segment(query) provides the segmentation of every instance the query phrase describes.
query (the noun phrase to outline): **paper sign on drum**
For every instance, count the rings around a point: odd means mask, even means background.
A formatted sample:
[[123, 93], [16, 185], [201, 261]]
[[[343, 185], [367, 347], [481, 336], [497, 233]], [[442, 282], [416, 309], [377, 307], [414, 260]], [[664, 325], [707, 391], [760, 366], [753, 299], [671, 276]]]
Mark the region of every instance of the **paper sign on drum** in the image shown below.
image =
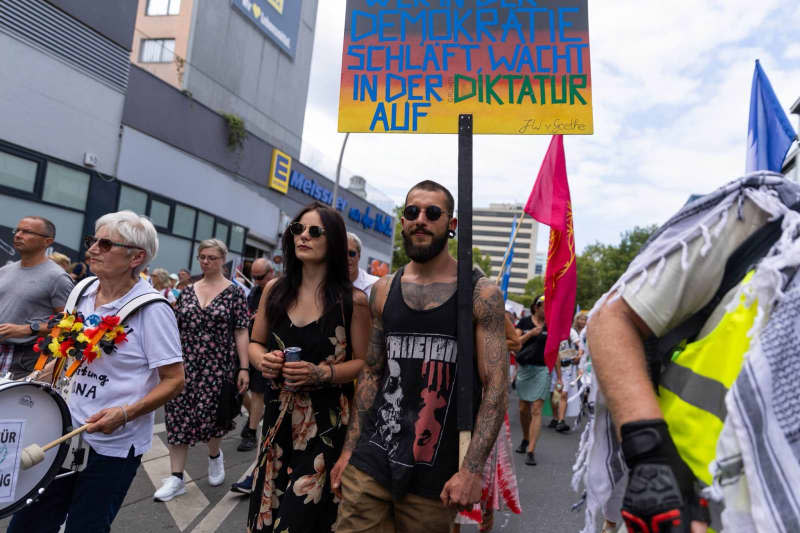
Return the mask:
[[17, 478], [19, 471], [23, 439], [24, 420], [2, 420], [0, 423], [0, 503], [7, 503], [14, 500]]
[[587, 0], [347, 0], [340, 93], [339, 132], [457, 133], [457, 115], [467, 113], [474, 115], [474, 134], [593, 134], [593, 124]]

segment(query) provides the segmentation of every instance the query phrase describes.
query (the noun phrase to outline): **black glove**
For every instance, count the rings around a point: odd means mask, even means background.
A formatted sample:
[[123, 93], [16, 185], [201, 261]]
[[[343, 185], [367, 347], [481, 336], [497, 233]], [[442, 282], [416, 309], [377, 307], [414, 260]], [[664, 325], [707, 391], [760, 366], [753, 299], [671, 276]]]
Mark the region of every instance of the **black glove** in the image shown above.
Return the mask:
[[680, 456], [668, 432], [666, 423], [662, 420], [645, 420], [625, 424], [621, 427], [622, 449], [625, 460], [630, 469], [628, 485], [623, 499], [622, 514], [630, 533], [690, 533], [692, 520], [710, 522], [707, 502], [698, 496], [695, 476]]

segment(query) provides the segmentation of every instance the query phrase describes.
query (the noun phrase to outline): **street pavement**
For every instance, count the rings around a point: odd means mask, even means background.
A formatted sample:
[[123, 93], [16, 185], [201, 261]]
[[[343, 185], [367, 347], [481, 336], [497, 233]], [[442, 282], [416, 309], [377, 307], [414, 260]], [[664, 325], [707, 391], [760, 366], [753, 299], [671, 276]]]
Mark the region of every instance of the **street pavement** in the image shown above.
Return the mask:
[[[243, 453], [236, 451], [239, 441], [239, 428], [229, 434], [222, 443], [226, 469], [226, 482], [220, 487], [211, 487], [207, 480], [207, 449], [202, 445], [190, 449], [186, 469], [187, 493], [167, 503], [154, 502], [151, 495], [169, 473], [169, 461], [166, 445], [166, 435], [163, 424], [163, 412], [158, 412], [152, 450], [147, 453], [112, 529], [114, 533], [171, 532], [179, 533], [244, 532], [247, 507], [247, 497], [229, 492], [231, 483], [240, 479], [249, 469], [256, 459], [256, 451]], [[506, 533], [525, 533], [578, 532], [582, 524], [583, 512], [570, 512], [570, 507], [579, 498], [570, 488], [571, 467], [577, 450], [579, 432], [573, 431], [564, 435], [543, 426], [536, 452], [537, 466], [524, 465], [524, 454], [514, 454], [516, 471], [523, 513], [517, 516], [505, 510], [496, 514], [494, 531]], [[516, 396], [512, 393], [509, 408], [514, 448], [518, 445], [521, 438]], [[477, 532], [477, 527], [463, 527], [462, 532]], [[5, 530], [8, 519], [0, 521], [0, 530]], [[237, 421], [240, 428], [245, 419], [243, 415]]]

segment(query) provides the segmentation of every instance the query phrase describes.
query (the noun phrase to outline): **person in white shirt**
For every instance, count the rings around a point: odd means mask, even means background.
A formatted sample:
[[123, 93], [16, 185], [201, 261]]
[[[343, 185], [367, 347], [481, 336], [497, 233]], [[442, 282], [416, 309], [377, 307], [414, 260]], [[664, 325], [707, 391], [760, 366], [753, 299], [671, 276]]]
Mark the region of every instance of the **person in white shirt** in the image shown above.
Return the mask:
[[352, 285], [366, 293], [368, 297], [370, 296], [371, 288], [380, 278], [369, 274], [358, 266], [360, 261], [361, 255], [362, 243], [358, 236], [351, 232], [348, 232], [348, 270], [350, 281], [354, 284]]
[[[175, 317], [170, 305], [154, 301], [130, 316], [125, 325], [130, 330], [125, 341], [117, 345], [114, 351], [83, 364], [71, 379], [68, 403], [74, 428], [90, 423], [83, 438], [90, 448], [86, 468], [75, 474], [55, 480], [34, 503], [15, 514], [8, 531], [12, 533], [27, 533], [35, 531], [57, 531], [66, 519], [65, 533], [108, 532], [134, 478], [143, 454], [150, 449], [154, 424], [154, 411], [180, 392], [184, 384], [184, 373], [179, 335]], [[87, 287], [75, 308], [89, 321], [114, 315], [128, 302], [139, 295], [156, 292], [139, 274], [158, 251], [157, 232], [150, 221], [129, 211], [106, 214], [97, 221], [94, 236], [86, 237], [88, 265], [98, 279]]]

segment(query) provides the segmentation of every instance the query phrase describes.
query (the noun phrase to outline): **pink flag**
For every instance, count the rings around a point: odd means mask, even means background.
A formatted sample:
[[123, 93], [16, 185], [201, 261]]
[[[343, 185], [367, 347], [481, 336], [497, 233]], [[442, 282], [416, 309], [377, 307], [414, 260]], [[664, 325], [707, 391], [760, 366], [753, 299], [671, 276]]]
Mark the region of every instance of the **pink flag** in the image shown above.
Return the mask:
[[560, 342], [569, 339], [570, 330], [574, 311], [577, 280], [576, 259], [571, 202], [567, 178], [563, 140], [562, 135], [554, 135], [524, 210], [530, 216], [551, 228], [548, 254], [545, 277], [545, 318], [548, 334], [545, 350], [545, 362], [551, 370], [557, 361]]

